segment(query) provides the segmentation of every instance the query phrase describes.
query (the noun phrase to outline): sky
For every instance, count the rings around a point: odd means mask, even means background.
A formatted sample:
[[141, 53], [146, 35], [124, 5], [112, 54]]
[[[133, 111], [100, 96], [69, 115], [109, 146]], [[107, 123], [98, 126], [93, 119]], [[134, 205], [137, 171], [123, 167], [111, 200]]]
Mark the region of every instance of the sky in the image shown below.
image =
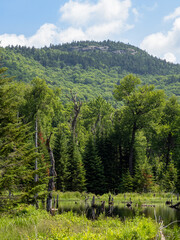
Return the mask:
[[33, 46], [39, 48], [53, 44], [55, 45], [74, 41], [87, 40], [94, 40], [99, 41], [108, 40], [118, 41], [130, 44], [145, 50], [150, 54], [159, 58], [164, 59], [169, 62], [180, 63], [180, 0], [88, 0], [1, 0], [0, 9], [0, 46], [4, 47], [10, 45]]

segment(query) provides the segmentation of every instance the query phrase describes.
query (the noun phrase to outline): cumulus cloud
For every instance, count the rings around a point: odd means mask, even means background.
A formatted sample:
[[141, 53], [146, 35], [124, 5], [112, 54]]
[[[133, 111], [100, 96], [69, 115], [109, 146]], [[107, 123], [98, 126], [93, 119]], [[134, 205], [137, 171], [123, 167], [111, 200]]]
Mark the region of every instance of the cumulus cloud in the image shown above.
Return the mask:
[[[126, 31], [133, 27], [132, 25], [128, 25], [127, 22], [129, 14], [129, 10], [131, 7], [131, 0], [100, 0], [96, 3], [84, 2], [74, 1], [70, 1], [63, 6], [60, 10], [61, 15], [60, 22], [64, 22], [75, 28], [80, 28], [83, 33], [85, 39], [92, 40], [102, 40], [110, 38], [114, 35], [120, 34], [122, 31]], [[76, 37], [76, 35], [73, 36]]]
[[176, 63], [176, 59], [180, 56], [180, 17], [179, 17], [174, 20], [174, 21], [171, 29], [165, 34], [161, 32], [152, 34], [148, 36], [146, 36], [140, 45], [141, 48], [148, 51], [150, 53], [154, 55], [172, 62]]
[[136, 8], [133, 8], [132, 11], [135, 17], [135, 20], [138, 21], [139, 17], [139, 13]]
[[166, 61], [174, 63], [175, 61], [176, 63], [176, 58], [174, 54], [169, 52], [163, 55], [165, 56], [162, 58], [166, 59]]
[[13, 45], [30, 46], [28, 47], [37, 46], [35, 47], [47, 46], [51, 43], [53, 43], [58, 37], [58, 33], [57, 28], [55, 25], [51, 24], [45, 24], [40, 27], [40, 28], [34, 35], [28, 38], [27, 39], [24, 35], [6, 34], [0, 35], [0, 40], [1, 44], [0, 45], [4, 47], [9, 45]]
[[60, 13], [62, 14], [60, 20], [60, 21], [64, 21], [67, 23], [71, 24], [71, 26], [77, 26], [82, 27], [85, 25], [86, 27], [93, 24], [108, 23], [116, 20], [122, 22], [127, 20], [128, 16], [128, 11], [131, 6], [131, 1], [129, 0], [100, 0], [96, 3], [84, 2], [80, 2], [76, 0], [77, 1], [70, 1], [60, 8]]
[[179, 7], [175, 9], [173, 13], [169, 14], [169, 15], [164, 17], [164, 21], [172, 20], [180, 16], [180, 7]]
[[[95, 3], [88, 1], [70, 0], [66, 3], [59, 9], [60, 15], [60, 25], [66, 27], [63, 29], [52, 24], [47, 23], [40, 27], [40, 29], [32, 36], [28, 38], [23, 35], [8, 34], [0, 35], [1, 46], [14, 45], [22, 45], [40, 47], [44, 46], [48, 46], [50, 43], [55, 44], [80, 40], [98, 40], [113, 39], [113, 37], [118, 36], [123, 32], [133, 28], [133, 25], [128, 24], [129, 11], [131, 7], [131, 0], [99, 0]], [[137, 13], [134, 9], [134, 15], [137, 15]]]

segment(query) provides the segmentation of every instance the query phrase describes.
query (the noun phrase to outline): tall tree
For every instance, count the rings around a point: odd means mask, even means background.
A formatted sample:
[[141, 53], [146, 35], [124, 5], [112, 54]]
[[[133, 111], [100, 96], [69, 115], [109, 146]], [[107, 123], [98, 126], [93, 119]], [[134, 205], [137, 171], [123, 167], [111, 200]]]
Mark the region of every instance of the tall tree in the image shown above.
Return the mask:
[[73, 136], [70, 137], [68, 144], [68, 170], [69, 174], [67, 178], [67, 190], [74, 191], [78, 191], [82, 192], [82, 191], [86, 190], [86, 186], [85, 171], [84, 166], [82, 160], [82, 156], [77, 145], [74, 141]]
[[57, 175], [56, 181], [57, 185], [56, 186], [57, 190], [65, 191], [67, 186], [67, 177], [69, 176], [68, 163], [68, 136], [66, 136], [66, 132], [63, 126], [63, 124], [62, 123], [59, 127], [58, 131], [55, 136], [55, 141], [53, 151], [56, 164], [55, 167]]
[[18, 86], [9, 78], [3, 75], [7, 69], [0, 69], [1, 76], [0, 77], [0, 171], [1, 175], [0, 184], [0, 192], [8, 190], [10, 195], [14, 191], [19, 191], [20, 198], [24, 197], [24, 199], [29, 199], [31, 194], [29, 190], [29, 185], [34, 175], [34, 170], [32, 167], [32, 163], [36, 157], [39, 157], [32, 146], [29, 131], [30, 131], [29, 126], [22, 123], [21, 118], [19, 118], [18, 109], [20, 104], [18, 100], [21, 94], [18, 90]]
[[[56, 175], [55, 170], [55, 162], [53, 154], [52, 147], [50, 144], [50, 140], [52, 135], [53, 127], [53, 120], [55, 115], [55, 111], [59, 102], [59, 98], [57, 94], [46, 84], [45, 80], [40, 79], [36, 77], [31, 83], [31, 84], [27, 90], [25, 96], [25, 101], [24, 105], [21, 110], [21, 113], [24, 114], [24, 121], [31, 123], [32, 131], [35, 125], [35, 144], [36, 152], [41, 150], [42, 154], [45, 158], [46, 163], [50, 166], [49, 173], [49, 180], [48, 191], [51, 192], [54, 187], [54, 179]], [[36, 158], [35, 163], [35, 168], [36, 172], [38, 172], [38, 162]], [[39, 168], [46, 164], [40, 160], [39, 164]], [[37, 173], [35, 177], [35, 182], [40, 181]]]
[[86, 185], [88, 192], [94, 193], [97, 194], [102, 194], [106, 192], [106, 186], [104, 174], [104, 170], [103, 165], [99, 156], [98, 155], [94, 140], [92, 136], [91, 136], [89, 140], [86, 144], [85, 153], [84, 151], [83, 160], [86, 172]]
[[130, 123], [131, 129], [131, 136], [129, 148], [129, 170], [131, 175], [135, 174], [134, 173], [134, 150], [135, 136], [138, 129], [141, 129], [147, 125], [151, 121], [157, 117], [157, 114], [162, 105], [164, 101], [164, 92], [160, 90], [155, 90], [153, 85], [147, 85], [136, 87], [141, 83], [138, 77], [132, 75], [128, 75], [120, 81], [120, 85], [115, 85], [114, 96], [117, 100], [124, 102], [124, 113], [128, 122]]

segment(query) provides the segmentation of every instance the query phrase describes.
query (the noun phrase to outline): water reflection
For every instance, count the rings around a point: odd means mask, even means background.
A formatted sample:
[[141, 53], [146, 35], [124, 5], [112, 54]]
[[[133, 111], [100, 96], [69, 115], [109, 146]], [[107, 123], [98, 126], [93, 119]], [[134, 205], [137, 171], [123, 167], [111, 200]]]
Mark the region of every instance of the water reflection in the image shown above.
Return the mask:
[[[118, 203], [120, 204], [114, 204], [112, 213], [111, 211], [110, 213], [109, 205], [105, 206], [104, 210], [104, 214], [107, 216], [116, 216], [120, 218], [121, 220], [125, 220], [127, 218], [132, 218], [138, 215], [140, 216], [144, 215], [146, 217], [150, 217], [158, 221], [163, 220], [164, 225], [168, 225], [170, 223], [179, 220], [180, 222], [180, 211], [178, 210], [173, 209], [164, 204], [158, 204], [154, 206], [156, 207], [141, 207], [133, 206], [129, 208], [124, 204]], [[95, 209], [91, 209], [91, 204], [85, 204], [82, 202], [75, 203], [73, 202], [66, 203], [60, 204], [59, 209], [59, 213], [71, 211], [76, 213], [80, 215], [85, 214], [90, 220], [95, 212], [95, 218], [97, 219], [102, 212], [101, 204], [97, 204]], [[180, 227], [180, 223], [176, 223], [171, 225], [173, 227], [178, 224]]]
[[[143, 213], [148, 217], [155, 218], [153, 219], [157, 218], [157, 220], [162, 219], [164, 223], [164, 225], [166, 225], [170, 223], [175, 221], [180, 220], [180, 211], [175, 209], [173, 209], [169, 207], [164, 204], [158, 204], [160, 205], [156, 205], [154, 209], [152, 208], [145, 208], [143, 209]], [[180, 227], [180, 223], [176, 223], [179, 225]]]

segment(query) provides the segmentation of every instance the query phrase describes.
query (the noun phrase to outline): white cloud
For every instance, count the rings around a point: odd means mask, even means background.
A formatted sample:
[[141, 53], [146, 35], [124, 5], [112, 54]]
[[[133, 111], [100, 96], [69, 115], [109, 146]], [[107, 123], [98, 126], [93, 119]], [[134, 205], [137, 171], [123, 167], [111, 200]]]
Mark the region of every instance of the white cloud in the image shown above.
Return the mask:
[[169, 52], [163, 55], [165, 56], [162, 58], [166, 59], [167, 62], [170, 62], [175, 63], [176, 62], [176, 58], [174, 54]]
[[133, 8], [132, 11], [135, 17], [136, 22], [139, 18], [139, 13], [136, 8]]
[[131, 6], [131, 0], [100, 0], [96, 3], [84, 2], [74, 1], [70, 0], [70, 1], [60, 8], [60, 12], [62, 15], [60, 19], [60, 21], [64, 21], [67, 23], [71, 24], [71, 26], [76, 26], [80, 27], [95, 24], [105, 23], [117, 20], [120, 21], [126, 21], [128, 17], [128, 11]]
[[156, 1], [153, 5], [149, 6], [145, 5], [144, 8], [145, 9], [150, 12], [152, 12], [157, 9], [158, 5], [158, 4]]
[[86, 40], [86, 36], [84, 32], [83, 32], [81, 28], [76, 28], [70, 27], [66, 29], [67, 30], [61, 31], [58, 35], [58, 41], [55, 43], [63, 43], [75, 41], [82, 40]]
[[174, 20], [172, 28], [165, 34], [161, 33], [161, 32], [149, 35], [150, 36], [145, 37], [141, 44], [140, 45], [141, 48], [147, 50], [149, 53], [159, 57], [175, 63], [178, 58], [178, 55], [180, 58], [180, 18], [178, 18]]
[[180, 16], [180, 7], [179, 7], [175, 9], [174, 12], [169, 15], [164, 17], [164, 21], [172, 20]]
[[0, 45], [4, 47], [10, 45], [19, 45], [32, 47], [33, 46], [39, 47], [44, 46], [48, 46], [49, 44], [55, 42], [58, 37], [57, 27], [55, 25], [51, 24], [45, 24], [40, 27], [40, 28], [36, 33], [36, 34], [28, 38], [27, 39], [24, 35], [6, 34], [0, 35], [0, 40], [1, 44]]
[[93, 11], [93, 7], [90, 3], [86, 2], [84, 3], [80, 3], [76, 1], [70, 1], [66, 3], [65, 4], [64, 6], [60, 8], [60, 13], [62, 14], [60, 20], [70, 24], [73, 26], [83, 26], [87, 24], [90, 20], [90, 16], [91, 16]]
[[[60, 20], [61, 26], [65, 26], [63, 29], [52, 24], [47, 23], [41, 26], [39, 30], [32, 36], [28, 38], [23, 35], [8, 34], [0, 35], [1, 46], [14, 45], [22, 45], [40, 47], [44, 46], [48, 46], [50, 43], [55, 44], [80, 40], [96, 40], [115, 39], [116, 35], [119, 38], [121, 33], [130, 29], [134, 26], [127, 23], [129, 15], [129, 11], [131, 7], [131, 0], [99, 0], [95, 3], [91, 3], [90, 1], [78, 0], [70, 0], [66, 3], [59, 10], [61, 15]], [[137, 13], [134, 9], [134, 15], [137, 15]]]
[[[108, 38], [112, 38], [113, 36], [118, 35], [123, 31], [126, 31], [133, 27], [133, 26], [126, 23], [128, 19], [129, 15], [129, 10], [131, 7], [131, 0], [100, 0], [96, 3], [74, 1], [71, 0], [67, 3], [60, 9], [61, 14], [60, 22], [64, 22], [75, 28], [81, 29], [81, 34], [83, 35], [83, 39], [92, 40], [103, 40]], [[72, 38], [77, 38], [76, 31], [71, 33], [71, 37], [67, 36], [67, 39]], [[64, 39], [65, 41], [65, 36]]]

